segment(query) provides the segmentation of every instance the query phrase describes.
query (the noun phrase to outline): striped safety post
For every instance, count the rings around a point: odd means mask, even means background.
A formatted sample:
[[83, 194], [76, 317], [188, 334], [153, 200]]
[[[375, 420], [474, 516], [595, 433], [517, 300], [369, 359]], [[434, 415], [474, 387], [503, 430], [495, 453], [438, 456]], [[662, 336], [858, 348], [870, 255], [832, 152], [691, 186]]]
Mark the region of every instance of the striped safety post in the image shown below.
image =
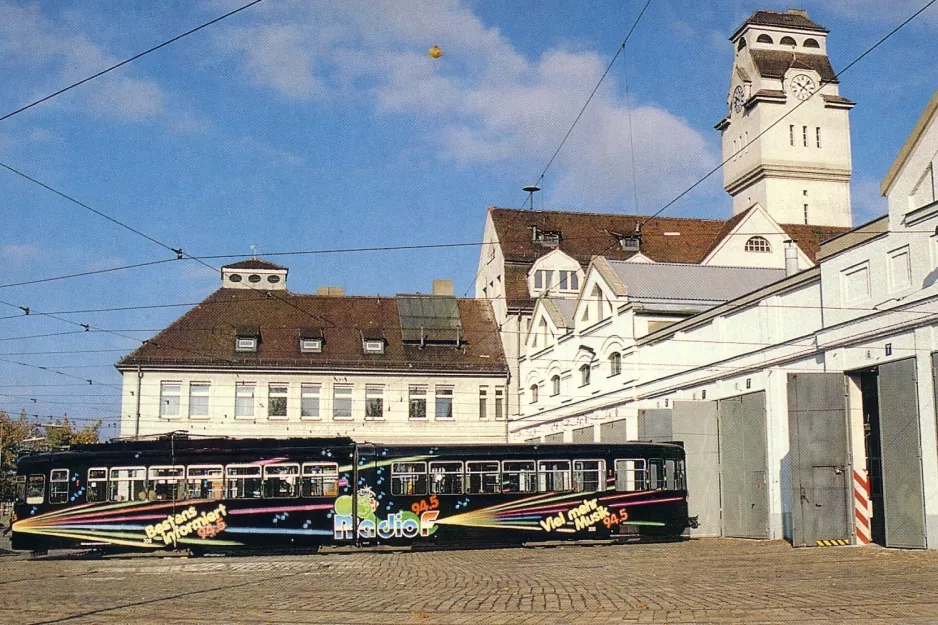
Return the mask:
[[867, 471], [863, 469], [854, 469], [853, 473], [856, 528], [856, 536], [858, 544], [868, 545], [871, 541], [871, 518], [872, 514], [870, 498], [870, 486]]

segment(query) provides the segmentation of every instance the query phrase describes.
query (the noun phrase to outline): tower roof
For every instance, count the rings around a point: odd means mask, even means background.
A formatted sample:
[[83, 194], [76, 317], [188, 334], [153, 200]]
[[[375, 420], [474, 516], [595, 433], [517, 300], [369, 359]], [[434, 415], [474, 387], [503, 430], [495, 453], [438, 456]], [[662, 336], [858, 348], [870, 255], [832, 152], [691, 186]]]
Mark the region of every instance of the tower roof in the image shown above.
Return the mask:
[[735, 40], [739, 34], [749, 26], [762, 26], [783, 28], [795, 30], [823, 33], [829, 33], [828, 29], [809, 19], [806, 11], [795, 9], [790, 9], [785, 12], [778, 12], [762, 10], [756, 11], [735, 30], [729, 40]]
[[224, 265], [222, 269], [248, 269], [271, 270], [283, 270], [287, 269], [286, 267], [267, 261], [255, 258]]

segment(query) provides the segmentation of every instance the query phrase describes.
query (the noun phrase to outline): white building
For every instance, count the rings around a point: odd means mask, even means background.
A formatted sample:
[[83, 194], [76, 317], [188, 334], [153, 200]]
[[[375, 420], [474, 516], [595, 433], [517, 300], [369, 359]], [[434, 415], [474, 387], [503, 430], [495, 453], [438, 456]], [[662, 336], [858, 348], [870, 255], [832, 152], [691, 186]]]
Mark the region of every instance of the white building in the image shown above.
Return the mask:
[[361, 441], [404, 442], [444, 441], [499, 442], [506, 441], [506, 390], [508, 373], [489, 301], [454, 298], [449, 281], [434, 281], [434, 295], [399, 295], [395, 297], [348, 297], [327, 288], [322, 295], [299, 295], [286, 290], [287, 268], [255, 259], [224, 266], [221, 288], [116, 365], [123, 377], [121, 436], [144, 436], [182, 429], [196, 435], [246, 437], [349, 436]]

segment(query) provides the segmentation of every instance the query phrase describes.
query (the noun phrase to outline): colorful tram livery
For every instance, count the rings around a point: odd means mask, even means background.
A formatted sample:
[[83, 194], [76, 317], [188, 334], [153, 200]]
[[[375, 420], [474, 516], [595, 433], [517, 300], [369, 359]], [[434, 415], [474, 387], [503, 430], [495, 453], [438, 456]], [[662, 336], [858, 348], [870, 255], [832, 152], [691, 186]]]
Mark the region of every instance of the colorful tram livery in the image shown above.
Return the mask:
[[12, 538], [14, 548], [42, 552], [50, 548], [95, 547], [107, 550], [187, 549], [196, 553], [244, 548], [313, 548], [323, 545], [489, 546], [569, 539], [595, 539], [623, 536], [666, 538], [679, 536], [689, 524], [683, 448], [679, 444], [481, 445], [406, 446], [356, 443], [349, 439], [192, 439], [176, 436], [153, 441], [113, 442], [25, 456], [18, 461], [18, 491]]

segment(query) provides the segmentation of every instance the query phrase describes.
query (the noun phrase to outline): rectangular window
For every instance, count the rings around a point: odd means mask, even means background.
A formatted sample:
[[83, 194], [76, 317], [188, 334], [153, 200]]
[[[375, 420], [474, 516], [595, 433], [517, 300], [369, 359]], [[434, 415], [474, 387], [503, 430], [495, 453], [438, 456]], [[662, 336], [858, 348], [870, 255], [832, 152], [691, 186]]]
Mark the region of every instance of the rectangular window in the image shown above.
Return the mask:
[[338, 493], [338, 465], [334, 463], [303, 463], [301, 491], [302, 497], [335, 497]]
[[789, 129], [790, 141], [790, 145], [793, 146], [795, 145], [794, 135], [795, 127], [794, 125], [790, 125]]
[[352, 397], [353, 387], [350, 385], [335, 385], [333, 389], [333, 420], [352, 420]]
[[263, 471], [264, 475], [264, 497], [271, 498], [293, 498], [298, 496], [299, 492], [300, 470], [299, 464], [271, 464], [265, 466]]
[[539, 492], [563, 492], [572, 490], [572, 485], [570, 469], [570, 461], [564, 460], [553, 460], [549, 461], [540, 461], [538, 464]]
[[217, 500], [222, 498], [224, 494], [224, 489], [223, 480], [224, 474], [222, 465], [192, 465], [187, 468], [187, 480], [190, 499], [200, 499]]
[[257, 352], [257, 337], [237, 337], [235, 349], [236, 352]]
[[624, 459], [615, 461], [616, 479], [616, 490], [627, 492], [642, 491], [646, 490], [646, 482], [645, 459]]
[[255, 412], [255, 383], [251, 382], [236, 382], [235, 409], [235, 418], [254, 418]]
[[304, 338], [300, 340], [300, 349], [301, 353], [322, 353], [322, 338]]
[[381, 340], [368, 340], [364, 342], [364, 351], [367, 353], [372, 353], [383, 354], [385, 350], [385, 342]]
[[427, 495], [427, 462], [396, 462], [391, 464], [391, 481], [392, 495]]
[[146, 476], [146, 469], [141, 467], [110, 468], [109, 491], [109, 500], [117, 502], [130, 501], [143, 501], [147, 499]]
[[65, 503], [68, 501], [69, 481], [69, 469], [53, 469], [50, 474], [50, 481], [49, 504], [56, 504]]
[[26, 485], [26, 493], [25, 500], [27, 504], [36, 505], [44, 503], [45, 497], [45, 475], [30, 475], [27, 480]]
[[301, 419], [320, 419], [320, 392], [321, 388], [320, 384], [301, 384]]
[[210, 382], [190, 382], [189, 403], [189, 417], [195, 419], [207, 419], [209, 416], [209, 406], [210, 386]]
[[803, 145], [804, 147], [808, 147], [808, 128], [807, 126], [803, 126]]
[[463, 466], [462, 462], [454, 461], [429, 462], [430, 484], [430, 494], [456, 495], [462, 494], [464, 489], [463, 476]]
[[466, 464], [466, 476], [467, 488], [466, 492], [470, 494], [495, 494], [501, 492], [501, 486], [499, 464], [497, 461], [468, 461]]
[[257, 465], [230, 465], [226, 466], [227, 498], [238, 499], [247, 499], [260, 498], [262, 494], [262, 473], [261, 466]]
[[806, 202], [803, 206], [804, 219], [804, 223], [807, 224], [809, 223], [809, 206]]
[[573, 465], [573, 489], [578, 492], [595, 492], [605, 490], [605, 484], [604, 480], [605, 472], [605, 462], [601, 460], [576, 460]]
[[159, 413], [160, 417], [169, 419], [180, 417], [180, 404], [181, 382], [177, 381], [163, 381], [160, 386], [160, 408]]
[[90, 468], [88, 472], [87, 493], [86, 498], [88, 502], [102, 502], [107, 500], [108, 490], [108, 486], [107, 477], [108, 473], [106, 468]]
[[384, 385], [366, 385], [365, 397], [366, 401], [366, 409], [365, 418], [368, 420], [384, 420], [383, 398], [384, 390]]
[[15, 489], [14, 498], [17, 503], [25, 503], [27, 485], [26, 482], [26, 476], [22, 475], [15, 476]]
[[569, 272], [565, 271], [560, 271], [559, 274], [560, 278], [559, 279], [559, 289], [564, 290], [568, 290], [568, 278]]
[[665, 468], [666, 470], [667, 490], [685, 490], [686, 486], [684, 461], [679, 459], [667, 459]]
[[479, 392], [479, 416], [480, 420], [486, 420], [488, 416], [487, 412], [487, 387], [480, 387]]
[[187, 488], [185, 480], [185, 468], [181, 466], [151, 466], [148, 473], [150, 489], [148, 498], [163, 501], [185, 500], [187, 496]]
[[520, 493], [535, 492], [537, 484], [537, 476], [535, 468], [535, 462], [533, 461], [504, 461], [502, 464], [502, 493]]
[[534, 280], [534, 285], [535, 289], [543, 289], [543, 271], [539, 270], [535, 271]]
[[454, 391], [453, 387], [443, 387], [437, 386], [435, 389], [435, 419], [440, 420], [448, 420], [454, 418], [453, 407], [453, 399]]
[[288, 395], [288, 386], [283, 383], [270, 383], [268, 390], [268, 417], [272, 419], [287, 419]]
[[665, 478], [664, 463], [663, 459], [648, 459], [648, 488], [651, 490], [660, 490], [665, 488], [666, 484]]
[[427, 415], [427, 397], [427, 386], [421, 385], [409, 385], [409, 419], [419, 420], [426, 419]]
[[816, 127], [816, 145], [817, 149], [822, 147], [821, 136], [821, 129], [820, 127]]
[[505, 420], [504, 397], [504, 387], [495, 387], [495, 421]]

